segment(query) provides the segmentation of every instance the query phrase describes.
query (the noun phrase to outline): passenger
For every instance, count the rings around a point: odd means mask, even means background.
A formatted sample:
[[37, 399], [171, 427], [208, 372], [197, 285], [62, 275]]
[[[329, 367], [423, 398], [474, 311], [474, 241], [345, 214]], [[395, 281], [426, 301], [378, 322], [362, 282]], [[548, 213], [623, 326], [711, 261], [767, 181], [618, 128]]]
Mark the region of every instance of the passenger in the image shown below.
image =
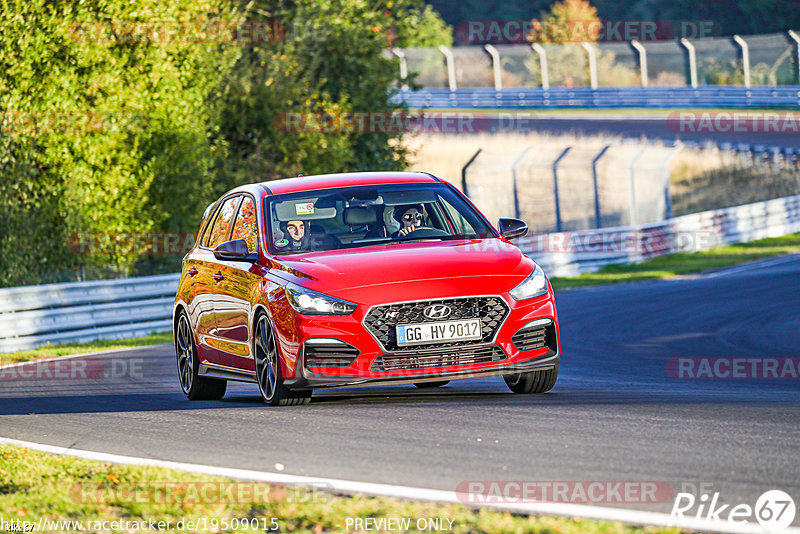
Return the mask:
[[310, 245], [310, 237], [306, 230], [305, 222], [301, 220], [280, 222], [280, 228], [288, 241], [289, 250], [295, 251], [308, 250]]
[[422, 226], [423, 216], [423, 206], [420, 204], [415, 204], [411, 205], [403, 205], [395, 207], [393, 217], [395, 220], [401, 224], [401, 228], [390, 236], [394, 239], [398, 239], [409, 234]]
[[304, 221], [300, 220], [280, 222], [280, 227], [285, 237], [287, 243], [283, 244], [287, 251], [297, 252], [298, 251], [312, 251], [329, 250], [339, 248], [341, 244], [338, 239], [327, 234], [324, 229], [312, 226]]

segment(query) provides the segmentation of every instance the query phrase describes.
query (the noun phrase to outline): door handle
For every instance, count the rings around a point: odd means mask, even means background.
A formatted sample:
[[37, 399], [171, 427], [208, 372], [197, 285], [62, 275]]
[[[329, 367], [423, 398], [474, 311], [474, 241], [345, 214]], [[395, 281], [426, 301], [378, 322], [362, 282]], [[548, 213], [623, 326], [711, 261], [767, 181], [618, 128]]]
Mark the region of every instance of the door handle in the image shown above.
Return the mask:
[[199, 273], [198, 269], [194, 267], [192, 267], [188, 269], [187, 272], [191, 277], [193, 277]]
[[214, 280], [218, 282], [222, 281], [224, 278], [224, 276], [220, 273], [222, 272], [218, 272], [213, 275]]

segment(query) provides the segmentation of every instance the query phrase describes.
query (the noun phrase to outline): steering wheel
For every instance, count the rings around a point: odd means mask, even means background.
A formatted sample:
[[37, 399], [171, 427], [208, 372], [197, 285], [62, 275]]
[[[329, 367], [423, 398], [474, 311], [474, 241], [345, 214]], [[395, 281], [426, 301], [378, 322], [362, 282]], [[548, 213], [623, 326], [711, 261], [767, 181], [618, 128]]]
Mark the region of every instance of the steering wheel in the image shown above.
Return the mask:
[[448, 237], [451, 235], [445, 231], [436, 228], [423, 226], [417, 228], [413, 231], [403, 236], [398, 236], [398, 240], [407, 240], [423, 238]]

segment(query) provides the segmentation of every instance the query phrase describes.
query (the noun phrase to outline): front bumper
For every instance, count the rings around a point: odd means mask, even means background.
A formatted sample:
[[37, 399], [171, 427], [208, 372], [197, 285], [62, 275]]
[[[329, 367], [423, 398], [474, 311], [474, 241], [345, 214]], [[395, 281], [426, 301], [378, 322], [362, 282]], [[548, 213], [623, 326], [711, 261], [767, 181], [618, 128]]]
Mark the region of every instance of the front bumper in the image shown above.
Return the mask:
[[[381, 365], [382, 359], [396, 358], [399, 352], [387, 351], [380, 341], [364, 326], [363, 321], [366, 311], [348, 316], [313, 318], [299, 316], [293, 333], [297, 334], [290, 345], [295, 351], [290, 357], [291, 369], [286, 369], [285, 386], [294, 389], [307, 389], [349, 386], [403, 384], [512, 374], [553, 368], [560, 360], [560, 343], [555, 305], [551, 291], [546, 295], [519, 303], [504, 294], [503, 298], [510, 310], [491, 341], [472, 345], [441, 349], [434, 346], [421, 347], [413, 351], [404, 351], [402, 355], [406, 361], [425, 360], [429, 363], [416, 366], [407, 364], [389, 371]], [[350, 364], [336, 367], [314, 366], [319, 359], [306, 355], [305, 349], [307, 340], [321, 338], [335, 339], [357, 349], [357, 356]], [[551, 330], [547, 346], [529, 350], [520, 350], [511, 338], [532, 321], [549, 320]], [[495, 357], [482, 360], [463, 356], [478, 351], [493, 353]], [[442, 364], [429, 364], [439, 358]]]
[[560, 360], [560, 354], [555, 354], [544, 357], [538, 357], [511, 365], [505, 365], [489, 368], [483, 368], [429, 372], [411, 373], [402, 375], [365, 377], [342, 377], [317, 374], [301, 367], [298, 379], [285, 380], [285, 385], [292, 389], [311, 389], [353, 386], [380, 385], [389, 385], [427, 382], [506, 375], [531, 371], [552, 369]]

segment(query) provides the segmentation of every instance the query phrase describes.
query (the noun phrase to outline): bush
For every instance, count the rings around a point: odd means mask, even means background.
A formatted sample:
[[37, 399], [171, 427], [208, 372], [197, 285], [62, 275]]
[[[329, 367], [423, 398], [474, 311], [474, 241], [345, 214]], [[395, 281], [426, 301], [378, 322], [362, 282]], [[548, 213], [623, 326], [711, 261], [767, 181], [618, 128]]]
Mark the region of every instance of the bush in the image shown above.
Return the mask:
[[[405, 168], [405, 152], [398, 132], [285, 132], [279, 119], [286, 111], [341, 113], [352, 111], [393, 111], [389, 98], [399, 69], [396, 62], [381, 55], [387, 45], [441, 39], [441, 20], [414, 0], [376, 2], [336, 0], [259, 1], [232, 5], [223, 0], [128, 0], [31, 0], [5, 5], [0, 13], [0, 66], [4, 73], [0, 88], [3, 135], [0, 139], [0, 216], [4, 222], [0, 235], [0, 287], [67, 280], [83, 277], [178, 271], [178, 256], [151, 256], [144, 250], [108, 247], [89, 255], [74, 247], [76, 233], [118, 234], [196, 231], [203, 209], [223, 191], [234, 185], [306, 173]], [[231, 38], [238, 22], [260, 20], [286, 32], [273, 32], [269, 40]]]

